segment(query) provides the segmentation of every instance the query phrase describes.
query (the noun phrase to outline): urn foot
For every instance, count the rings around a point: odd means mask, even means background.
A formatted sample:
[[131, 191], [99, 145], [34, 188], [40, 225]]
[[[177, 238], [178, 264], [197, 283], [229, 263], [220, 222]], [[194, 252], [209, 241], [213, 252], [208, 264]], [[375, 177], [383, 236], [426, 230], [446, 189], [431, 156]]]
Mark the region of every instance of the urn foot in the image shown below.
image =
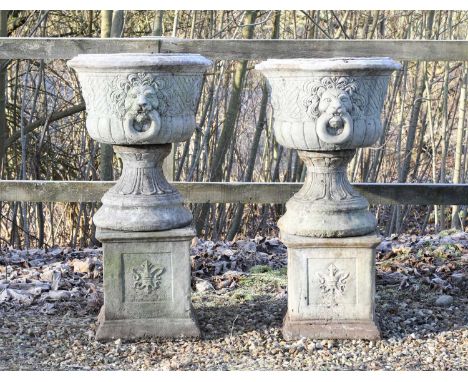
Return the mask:
[[98, 228], [127, 231], [157, 231], [174, 229], [184, 227], [190, 224], [192, 220], [192, 213], [182, 204], [183, 200], [180, 194], [165, 178], [162, 169], [163, 160], [171, 152], [171, 143], [161, 145], [121, 146], [114, 146], [114, 151], [121, 157], [123, 164], [122, 175], [115, 185], [102, 198], [102, 207], [94, 214], [93, 221]]
[[347, 165], [354, 155], [355, 150], [330, 151], [320, 152], [299, 150], [299, 155], [307, 167], [307, 175], [303, 187], [286, 204], [286, 213], [279, 219], [278, 225], [282, 233], [311, 237], [345, 237], [365, 235], [375, 231], [377, 223], [375, 218], [368, 210], [369, 205], [366, 199], [357, 192], [348, 181], [346, 173]]
[[136, 198], [130, 201], [124, 198], [115, 200], [107, 195], [102, 198], [103, 203], [102, 207], [97, 211], [93, 217], [93, 222], [98, 228], [136, 232], [143, 231], [160, 231], [180, 228], [188, 226], [192, 221], [192, 215], [190, 211], [182, 205], [182, 199], [178, 191], [172, 197], [157, 198], [146, 198], [142, 197]]

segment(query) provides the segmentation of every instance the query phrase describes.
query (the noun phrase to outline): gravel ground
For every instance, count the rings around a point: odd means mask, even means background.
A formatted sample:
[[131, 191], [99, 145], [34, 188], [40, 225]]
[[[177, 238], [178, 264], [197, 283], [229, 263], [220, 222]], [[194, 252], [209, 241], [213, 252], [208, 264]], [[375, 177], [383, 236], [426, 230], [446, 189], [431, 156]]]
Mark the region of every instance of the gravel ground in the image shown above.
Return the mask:
[[467, 291], [468, 233], [449, 233], [439, 236], [402, 236], [385, 240], [379, 247], [377, 262], [377, 315], [383, 338], [379, 341], [350, 340], [320, 341], [307, 340], [284, 341], [280, 329], [287, 302], [285, 248], [278, 239], [259, 238], [233, 243], [194, 241], [192, 251], [193, 283], [194, 291], [192, 300], [202, 333], [202, 339], [118, 341], [101, 344], [93, 339], [97, 313], [102, 302], [102, 258], [99, 249], [73, 250], [66, 248], [55, 248], [49, 251], [24, 251], [4, 250], [0, 259], [0, 370], [314, 370], [468, 370], [468, 296]]

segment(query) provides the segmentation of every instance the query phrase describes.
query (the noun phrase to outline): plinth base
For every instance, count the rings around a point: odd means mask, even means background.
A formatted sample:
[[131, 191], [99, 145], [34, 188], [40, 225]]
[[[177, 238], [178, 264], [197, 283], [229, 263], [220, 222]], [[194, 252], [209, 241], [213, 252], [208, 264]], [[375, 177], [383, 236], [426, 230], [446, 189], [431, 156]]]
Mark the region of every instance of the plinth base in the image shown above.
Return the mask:
[[286, 339], [297, 339], [303, 337], [318, 339], [375, 339], [380, 338], [374, 315], [375, 275], [375, 248], [380, 241], [376, 235], [370, 235], [346, 238], [319, 238], [282, 234], [282, 238], [288, 249], [288, 310], [284, 321], [283, 334]]
[[103, 243], [104, 255], [104, 303], [99, 316], [99, 327], [96, 334], [97, 340], [130, 339], [145, 337], [198, 337], [200, 333], [192, 310], [190, 277], [191, 277], [189, 254], [190, 243], [196, 232], [190, 227], [165, 231], [143, 232], [115, 231], [97, 228], [96, 237]]
[[380, 332], [375, 322], [368, 320], [369, 321], [335, 320], [303, 320], [291, 321], [287, 314], [284, 319], [282, 331], [283, 337], [287, 340], [293, 340], [302, 338], [319, 339], [360, 339], [375, 340], [380, 339]]
[[100, 341], [113, 340], [118, 338], [133, 339], [148, 337], [163, 337], [167, 338], [180, 337], [200, 337], [200, 332], [195, 317], [187, 318], [161, 318], [114, 320], [105, 320], [102, 308], [98, 318], [99, 324], [96, 334], [96, 339]]

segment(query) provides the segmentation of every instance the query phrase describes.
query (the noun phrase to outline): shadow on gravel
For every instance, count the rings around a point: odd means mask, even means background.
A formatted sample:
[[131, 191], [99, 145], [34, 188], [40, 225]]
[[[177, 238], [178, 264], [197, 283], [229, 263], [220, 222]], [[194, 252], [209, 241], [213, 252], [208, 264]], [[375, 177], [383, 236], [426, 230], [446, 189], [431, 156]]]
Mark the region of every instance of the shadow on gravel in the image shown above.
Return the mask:
[[283, 317], [286, 311], [287, 305], [287, 298], [273, 298], [267, 295], [262, 296], [257, 296], [247, 301], [242, 302], [238, 304], [228, 304], [224, 303], [217, 306], [210, 306], [208, 307], [198, 306], [194, 309], [202, 335], [202, 339], [211, 339], [222, 338], [228, 335], [238, 335], [256, 330], [268, 330], [271, 328], [281, 328]]
[[[407, 290], [403, 291], [394, 287], [377, 285], [376, 315], [382, 338], [388, 340], [401, 340], [408, 337], [419, 338], [432, 334], [456, 330], [468, 325], [467, 308], [463, 296], [454, 295], [454, 304], [449, 307], [438, 307], [433, 304], [434, 292], [422, 288], [416, 292]], [[202, 303], [195, 304], [195, 313], [198, 320], [203, 339], [214, 339], [221, 338], [231, 335], [235, 336], [257, 330], [263, 331], [272, 328], [282, 329], [282, 321], [287, 309], [287, 298], [275, 298], [270, 295], [262, 295], [254, 297], [248, 301], [234, 302], [232, 298], [220, 301], [219, 305], [213, 306], [207, 306]]]
[[468, 325], [468, 310], [466, 304], [466, 300], [461, 293], [453, 293], [454, 301], [452, 305], [443, 307], [433, 304], [439, 293], [427, 287], [423, 286], [416, 290], [406, 289], [400, 289], [394, 286], [387, 286], [377, 285], [376, 314], [379, 326], [381, 331], [382, 339], [391, 339], [398, 340], [410, 337], [414, 338], [456, 330]]

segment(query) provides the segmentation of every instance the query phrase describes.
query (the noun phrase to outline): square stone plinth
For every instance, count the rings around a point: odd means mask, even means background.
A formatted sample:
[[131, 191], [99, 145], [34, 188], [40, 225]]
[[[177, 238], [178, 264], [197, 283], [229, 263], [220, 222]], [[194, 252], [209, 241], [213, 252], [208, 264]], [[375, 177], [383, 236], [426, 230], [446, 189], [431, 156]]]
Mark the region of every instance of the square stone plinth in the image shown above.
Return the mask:
[[380, 335], [374, 315], [375, 273], [375, 248], [381, 240], [376, 235], [342, 238], [317, 238], [283, 234], [282, 238], [288, 249], [288, 309], [283, 325], [283, 336], [287, 339], [298, 339], [302, 337], [318, 339], [379, 339]]
[[104, 304], [99, 315], [99, 325], [96, 335], [97, 340], [109, 340], [118, 338], [129, 339], [144, 337], [198, 337], [200, 333], [191, 307], [191, 276], [189, 250], [191, 241], [196, 232], [190, 227], [164, 231], [140, 232], [120, 231], [97, 229], [96, 237], [103, 243], [104, 257]]

